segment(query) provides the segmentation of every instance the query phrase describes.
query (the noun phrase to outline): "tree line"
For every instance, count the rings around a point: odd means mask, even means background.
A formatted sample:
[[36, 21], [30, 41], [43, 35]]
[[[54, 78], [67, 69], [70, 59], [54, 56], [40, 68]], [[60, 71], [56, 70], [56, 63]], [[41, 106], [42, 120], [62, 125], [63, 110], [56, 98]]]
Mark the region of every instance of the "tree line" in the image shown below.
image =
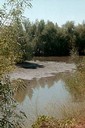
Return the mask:
[[[40, 20], [42, 21], [37, 21], [34, 23], [29, 25], [29, 27], [25, 27], [29, 29], [27, 31], [29, 38], [29, 40], [34, 47], [34, 51], [33, 51], [35, 56], [67, 56], [71, 54], [71, 52], [76, 52], [80, 55], [85, 55], [85, 25], [84, 21], [82, 24], [75, 25], [73, 21], [69, 21], [65, 23], [65, 24], [60, 27], [59, 28], [58, 24], [54, 24], [53, 22], [49, 21], [46, 23], [45, 24], [44, 20]], [[26, 21], [25, 22], [26, 24]]]
[[30, 19], [23, 19], [22, 23], [18, 17], [16, 17], [14, 21], [9, 25], [2, 25], [0, 29], [0, 39], [2, 43], [2, 47], [1, 52], [5, 54], [5, 57], [10, 55], [11, 61], [11, 63], [13, 58], [16, 62], [23, 61], [29, 59], [33, 56], [68, 56], [72, 53], [76, 53], [80, 55], [85, 55], [85, 25], [84, 21], [82, 24], [75, 25], [73, 21], [69, 21], [60, 27], [59, 27], [57, 23], [55, 25], [53, 22], [49, 21], [47, 23], [43, 20], [39, 21], [37, 20], [33, 23], [28, 20]]
[[[1, 9], [0, 7], [0, 104], [0, 115], [1, 113], [0, 120], [0, 127], [5, 128], [9, 127], [11, 128], [15, 128], [20, 125], [21, 125], [20, 118], [21, 120], [21, 116], [15, 114], [16, 103], [14, 99], [12, 101], [13, 95], [13, 90], [12, 86], [8, 77], [7, 78], [2, 74], [5, 74], [12, 68], [15, 63], [30, 59], [33, 55], [36, 56], [66, 56], [71, 54], [71, 52], [75, 53], [79, 52], [79, 55], [85, 55], [85, 23], [80, 24], [76, 26], [75, 27], [74, 22], [68, 22], [60, 27], [56, 24], [53, 23], [49, 21], [47, 23], [43, 20], [39, 21], [38, 20], [34, 23], [30, 22], [29, 19], [26, 19], [23, 17], [24, 9], [32, 6], [30, 2], [32, 1], [30, 0], [6, 0], [2, 7]], [[19, 119], [15, 121], [14, 117], [16, 118], [18, 117]]]
[[[24, 19], [22, 23], [18, 21], [20, 20], [17, 18], [15, 22], [10, 26], [3, 26], [3, 27], [0, 31], [4, 29], [3, 33], [2, 31], [1, 34], [2, 36], [8, 33], [5, 32], [9, 31], [8, 35], [10, 39], [10, 45], [14, 45], [11, 50], [13, 51], [10, 51], [15, 53], [13, 55], [19, 54], [17, 55], [18, 57], [22, 56], [22, 59], [27, 60], [25, 59], [29, 59], [31, 55], [38, 56], [67, 56], [71, 54], [71, 52], [76, 52], [80, 55], [85, 55], [85, 23], [79, 24], [75, 26], [73, 21], [69, 21], [65, 23], [65, 24], [60, 27], [59, 28], [58, 24], [54, 24], [53, 22], [49, 21], [46, 24], [44, 20], [38, 21], [38, 19], [35, 23], [31, 23], [28, 19]], [[4, 38], [4, 44], [8, 41], [7, 36], [5, 40]], [[7, 48], [7, 46], [6, 48], [4, 52], [6, 52]], [[10, 48], [10, 47], [8, 48], [9, 50]], [[12, 36], [13, 34], [13, 38]]]
[[22, 23], [18, 17], [15, 18], [15, 19], [10, 25], [6, 24], [1, 26], [0, 29], [0, 39], [2, 43], [1, 44], [1, 54], [4, 55], [2, 59], [5, 57], [8, 61], [9, 54], [10, 55], [11, 63], [14, 58], [15, 63], [16, 62], [27, 60], [31, 58], [33, 56], [68, 56], [72, 53], [74, 54], [76, 53], [80, 55], [85, 55], [85, 25], [84, 21], [82, 24], [75, 25], [73, 21], [69, 21], [60, 27], [59, 27], [57, 23], [55, 25], [53, 22], [49, 21], [47, 23], [43, 20], [40, 21], [36, 20], [35, 23], [30, 22], [29, 19], [23, 19]]

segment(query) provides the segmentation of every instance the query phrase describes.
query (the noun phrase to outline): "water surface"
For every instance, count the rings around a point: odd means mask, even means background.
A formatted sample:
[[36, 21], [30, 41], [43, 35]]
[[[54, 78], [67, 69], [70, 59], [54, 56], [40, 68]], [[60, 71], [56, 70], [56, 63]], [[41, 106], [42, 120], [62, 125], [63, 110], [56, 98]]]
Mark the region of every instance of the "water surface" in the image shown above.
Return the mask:
[[18, 108], [23, 111], [24, 111], [27, 117], [25, 125], [25, 127], [30, 127], [35, 120], [36, 120], [39, 115], [47, 115], [55, 117], [58, 119], [64, 118], [67, 116], [72, 116], [73, 114], [78, 115], [76, 114], [80, 114], [81, 111], [85, 110], [84, 108], [85, 104], [85, 100], [80, 100], [83, 99], [79, 97], [82, 97], [78, 94], [78, 96], [74, 95], [74, 93], [77, 94], [78, 92], [78, 89], [75, 93], [74, 90], [73, 88], [73, 90], [70, 88], [69, 87], [65, 79], [66, 79], [69, 74], [70, 76], [69, 72], [64, 78], [62, 74], [57, 74], [57, 75], [44, 78], [37, 79], [35, 78], [31, 80], [19, 80], [19, 83], [18, 81], [16, 92], [14, 97], [18, 102], [19, 103]]

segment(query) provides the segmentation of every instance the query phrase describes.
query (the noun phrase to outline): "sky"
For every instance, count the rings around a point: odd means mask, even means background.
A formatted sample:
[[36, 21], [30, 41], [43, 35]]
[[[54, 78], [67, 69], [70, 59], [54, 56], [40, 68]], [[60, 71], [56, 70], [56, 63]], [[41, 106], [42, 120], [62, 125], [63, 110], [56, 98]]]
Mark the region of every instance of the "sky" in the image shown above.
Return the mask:
[[[24, 15], [28, 18], [30, 18], [28, 19], [32, 22], [34, 22], [37, 18], [39, 21], [43, 19], [46, 21], [49, 20], [55, 23], [56, 23], [61, 26], [62, 25], [66, 23], [66, 21], [73, 21], [76, 23], [74, 24], [82, 23], [85, 19], [85, 0], [33, 0], [31, 1], [32, 5], [32, 8], [28, 9], [26, 9]], [[0, 4], [1, 4], [3, 0], [0, 0]]]
[[49, 20], [55, 23], [56, 23], [57, 21], [58, 25], [62, 25], [63, 24], [67, 22], [65, 21], [74, 21], [76, 24], [81, 23], [82, 23], [83, 20], [85, 20], [85, 0], [32, 0], [32, 2], [31, 2], [33, 7], [32, 8], [25, 12], [25, 14], [31, 21], [35, 21], [37, 19], [39, 20], [44, 19], [45, 21]]

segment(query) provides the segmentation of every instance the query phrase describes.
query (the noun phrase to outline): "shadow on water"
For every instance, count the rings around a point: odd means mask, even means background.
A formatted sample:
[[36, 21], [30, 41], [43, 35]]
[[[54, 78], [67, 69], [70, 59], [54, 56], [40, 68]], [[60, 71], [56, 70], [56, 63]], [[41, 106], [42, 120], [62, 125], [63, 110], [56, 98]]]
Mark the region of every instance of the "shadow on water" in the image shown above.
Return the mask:
[[15, 65], [22, 68], [33, 69], [40, 68], [44, 68], [44, 66], [42, 65], [40, 65], [36, 63], [26, 62], [21, 62], [23, 63], [18, 63]]

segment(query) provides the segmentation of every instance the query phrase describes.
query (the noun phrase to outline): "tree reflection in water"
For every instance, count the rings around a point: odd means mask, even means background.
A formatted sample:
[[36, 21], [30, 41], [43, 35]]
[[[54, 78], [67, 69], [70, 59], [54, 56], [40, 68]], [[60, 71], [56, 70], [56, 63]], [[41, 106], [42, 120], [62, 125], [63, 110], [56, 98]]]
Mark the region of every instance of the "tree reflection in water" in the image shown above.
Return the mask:
[[[85, 81], [83, 80], [84, 78], [81, 74], [80, 76], [80, 71], [78, 74], [66, 72], [67, 73], [62, 73], [48, 77], [37, 79], [35, 78], [31, 80], [24, 80], [18, 79], [17, 81], [13, 81], [13, 85], [16, 86], [14, 97], [21, 105], [18, 107], [22, 108], [27, 115], [29, 120], [27, 124], [32, 123], [38, 116], [43, 114], [53, 116], [57, 118], [64, 118], [68, 116], [74, 116], [74, 115], [78, 117], [81, 113], [84, 113], [85, 109], [85, 88]], [[77, 80], [79, 81], [76, 81]]]

